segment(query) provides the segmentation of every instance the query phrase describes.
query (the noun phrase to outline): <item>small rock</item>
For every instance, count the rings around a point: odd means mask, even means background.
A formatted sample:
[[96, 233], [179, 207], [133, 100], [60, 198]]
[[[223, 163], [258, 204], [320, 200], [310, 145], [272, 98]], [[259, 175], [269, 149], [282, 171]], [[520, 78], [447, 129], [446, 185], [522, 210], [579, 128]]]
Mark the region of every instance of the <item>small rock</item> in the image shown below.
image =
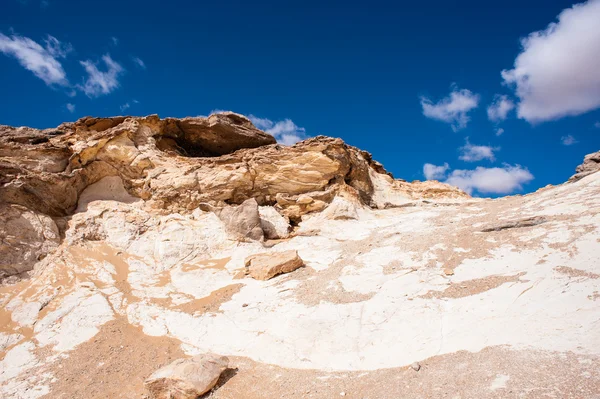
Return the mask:
[[245, 260], [246, 274], [249, 274], [253, 278], [259, 280], [268, 280], [280, 274], [292, 272], [302, 266], [303, 266], [303, 261], [299, 256], [296, 250], [288, 250], [290, 251], [268, 253], [264, 253], [250, 256]]
[[454, 275], [454, 273], [453, 269], [449, 268], [445, 268], [443, 271], [445, 275], [450, 276]]
[[346, 393], [345, 392], [341, 392], [340, 395], [341, 396], [346, 396]]
[[154, 372], [144, 383], [149, 393], [150, 398], [155, 399], [194, 399], [212, 389], [217, 382], [222, 372], [228, 368], [228, 358], [212, 354], [202, 354], [189, 359], [179, 359], [168, 365]]
[[249, 304], [246, 303], [242, 304], [242, 307], [247, 307], [248, 305]]
[[421, 365], [417, 362], [413, 362], [415, 363], [412, 363], [410, 367], [414, 370], [417, 371], [419, 371], [421, 367]]

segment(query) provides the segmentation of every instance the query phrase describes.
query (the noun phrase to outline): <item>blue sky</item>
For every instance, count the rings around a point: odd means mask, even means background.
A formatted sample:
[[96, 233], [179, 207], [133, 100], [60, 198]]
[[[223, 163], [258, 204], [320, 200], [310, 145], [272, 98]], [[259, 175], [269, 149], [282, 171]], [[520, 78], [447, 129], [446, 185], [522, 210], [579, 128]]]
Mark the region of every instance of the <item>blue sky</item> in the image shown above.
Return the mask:
[[528, 192], [565, 181], [587, 153], [600, 150], [600, 0], [581, 3], [547, 0], [387, 2], [318, 1], [284, 2], [113, 1], [3, 0], [0, 24], [0, 124], [49, 127], [87, 115], [101, 116], [158, 114], [162, 117], [206, 115], [213, 110], [232, 110], [252, 117], [256, 124], [286, 142], [319, 134], [340, 137], [350, 144], [368, 151], [398, 178], [424, 180], [426, 176], [458, 185], [476, 195], [492, 196]]

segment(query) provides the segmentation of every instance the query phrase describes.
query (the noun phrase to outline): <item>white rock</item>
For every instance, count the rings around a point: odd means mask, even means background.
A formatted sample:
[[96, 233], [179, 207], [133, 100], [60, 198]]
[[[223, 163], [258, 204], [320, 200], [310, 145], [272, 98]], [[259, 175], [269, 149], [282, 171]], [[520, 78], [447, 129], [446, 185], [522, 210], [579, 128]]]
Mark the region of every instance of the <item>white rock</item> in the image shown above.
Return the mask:
[[265, 237], [269, 239], [282, 239], [288, 237], [291, 228], [288, 218], [282, 215], [272, 206], [260, 206], [259, 211], [261, 226], [264, 232]]

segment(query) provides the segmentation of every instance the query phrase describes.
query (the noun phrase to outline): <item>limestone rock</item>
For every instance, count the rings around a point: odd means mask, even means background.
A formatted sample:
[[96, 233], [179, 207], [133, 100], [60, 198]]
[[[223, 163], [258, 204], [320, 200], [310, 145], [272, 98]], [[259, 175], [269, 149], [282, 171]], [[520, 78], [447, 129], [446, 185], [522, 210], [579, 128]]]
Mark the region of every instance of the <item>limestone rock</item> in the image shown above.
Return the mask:
[[322, 213], [322, 216], [327, 219], [334, 220], [355, 220], [359, 218], [359, 214], [360, 204], [356, 199], [338, 196], [328, 206]]
[[229, 358], [212, 354], [202, 354], [189, 359], [180, 359], [156, 371], [145, 381], [145, 385], [152, 399], [195, 399], [212, 389], [217, 382], [222, 372], [228, 368]]
[[[199, 209], [210, 209], [217, 213], [235, 239], [285, 238], [290, 230], [289, 224], [298, 225], [305, 216], [323, 211], [340, 195], [355, 199], [357, 208], [396, 206], [423, 198], [468, 200], [467, 194], [438, 182], [435, 187], [419, 188], [412, 184], [393, 179], [368, 153], [347, 145], [340, 139], [318, 136], [289, 147], [276, 144], [273, 137], [255, 128], [247, 117], [226, 111], [205, 118], [161, 119], [156, 115], [137, 117], [83, 118], [75, 122], [64, 123], [53, 129], [41, 130], [23, 127], [0, 126], [0, 203], [19, 205], [36, 214], [70, 222], [68, 236], [74, 239], [120, 241], [123, 249], [146, 230], [145, 224], [138, 210], [144, 208], [149, 215], [190, 214]], [[115, 231], [120, 220], [111, 217], [111, 208], [122, 209], [120, 205], [136, 205], [130, 217], [138, 222], [121, 227], [121, 233], [110, 235], [107, 230]], [[328, 211], [333, 219], [356, 217], [351, 209], [342, 210], [337, 202]], [[95, 203], [109, 201], [113, 204], [98, 207], [91, 213], [104, 212], [89, 220], [76, 217]], [[19, 253], [16, 242], [4, 242], [5, 252]], [[30, 270], [35, 263], [27, 261], [17, 270]], [[259, 213], [258, 207], [273, 207], [279, 215], [270, 210]]]
[[514, 220], [498, 223], [487, 227], [481, 230], [481, 232], [495, 232], [504, 230], [509, 229], [518, 228], [522, 228], [536, 226], [547, 222], [547, 218], [540, 216], [536, 216], [536, 217]]
[[58, 228], [52, 218], [27, 209], [23, 206], [0, 203], [0, 279], [14, 274], [18, 274], [32, 269], [34, 264], [43, 258], [60, 244], [60, 236]]
[[76, 212], [81, 212], [86, 211], [89, 203], [95, 201], [114, 201], [124, 203], [128, 203], [143, 202], [138, 198], [134, 197], [127, 192], [123, 186], [122, 179], [118, 176], [107, 176], [83, 190], [79, 197]]
[[288, 218], [281, 215], [276, 209], [271, 206], [260, 206], [259, 211], [261, 227], [264, 233], [265, 238], [270, 239], [282, 239], [288, 237], [291, 227]]
[[576, 168], [576, 174], [572, 176], [569, 180], [571, 182], [579, 180], [582, 178], [587, 176], [600, 170], [600, 151], [589, 154], [584, 157], [584, 162]]
[[245, 238], [249, 238], [253, 240], [263, 240], [263, 230], [261, 226], [261, 218], [260, 218], [258, 205], [255, 199], [252, 198], [245, 201], [240, 205], [236, 206], [228, 206], [218, 211], [217, 212], [219, 217], [224, 223], [228, 230], [239, 237]]
[[303, 266], [303, 262], [296, 250], [287, 250], [289, 251], [282, 252], [264, 253], [251, 256], [245, 259], [246, 274], [257, 280], [268, 280], [280, 274], [291, 272]]

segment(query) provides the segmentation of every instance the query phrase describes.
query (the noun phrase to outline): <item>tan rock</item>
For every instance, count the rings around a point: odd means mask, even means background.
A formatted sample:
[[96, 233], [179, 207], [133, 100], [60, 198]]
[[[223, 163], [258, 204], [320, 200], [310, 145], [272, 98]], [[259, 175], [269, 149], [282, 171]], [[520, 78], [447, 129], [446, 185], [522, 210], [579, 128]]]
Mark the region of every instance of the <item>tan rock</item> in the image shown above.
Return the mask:
[[303, 266], [303, 262], [296, 250], [291, 250], [283, 252], [264, 253], [251, 256], [245, 259], [246, 274], [257, 280], [268, 280], [280, 274], [291, 272]]
[[195, 399], [207, 392], [215, 386], [222, 372], [228, 368], [229, 358], [212, 354], [202, 354], [189, 359], [180, 359], [156, 371], [145, 381], [145, 385], [152, 399]]

